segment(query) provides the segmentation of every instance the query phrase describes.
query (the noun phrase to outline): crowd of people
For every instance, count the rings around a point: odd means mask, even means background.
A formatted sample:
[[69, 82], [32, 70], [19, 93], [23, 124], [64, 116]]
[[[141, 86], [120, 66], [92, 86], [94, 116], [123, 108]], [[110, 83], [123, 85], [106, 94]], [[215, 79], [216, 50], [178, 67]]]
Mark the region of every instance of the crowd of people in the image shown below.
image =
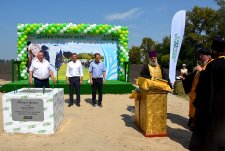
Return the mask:
[[[188, 73], [188, 71], [185, 64], [182, 65], [181, 74], [177, 79], [182, 80], [183, 86], [186, 93], [189, 94], [190, 101], [189, 102], [189, 118], [188, 125], [193, 132], [190, 143], [189, 149], [192, 151], [220, 151], [225, 150], [225, 77], [225, 40], [220, 37], [216, 37], [213, 41], [211, 49], [203, 47], [201, 47], [197, 50], [199, 55], [199, 61], [193, 72]], [[71, 61], [67, 64], [66, 75], [66, 81], [69, 86], [69, 103], [68, 108], [75, 104], [80, 107], [80, 86], [82, 83], [83, 71], [81, 62], [77, 58], [77, 54], [73, 53], [71, 56]], [[95, 60], [90, 64], [89, 68], [90, 82], [92, 90], [92, 104], [94, 107], [96, 104], [102, 108], [102, 91], [106, 76], [106, 69], [104, 65], [100, 60], [101, 55], [97, 52], [94, 56]], [[49, 87], [49, 76], [55, 84], [56, 82], [48, 61], [43, 56], [43, 51], [39, 51], [37, 54], [37, 58], [31, 64], [29, 70], [29, 81], [32, 85], [34, 77], [34, 81], [35, 87], [41, 88], [44, 87]], [[158, 62], [157, 59], [157, 50], [153, 50], [149, 52], [149, 63], [143, 65], [143, 67], [140, 73], [140, 77], [142, 77], [153, 80], [158, 79], [165, 79], [172, 88], [170, 81], [166, 73]], [[76, 91], [76, 103], [73, 102], [73, 97], [74, 87]], [[96, 93], [98, 89], [98, 102], [96, 102]]]
[[200, 63], [202, 64], [196, 66], [194, 72], [188, 75], [183, 78], [183, 84], [185, 91], [189, 94], [190, 100], [189, 116], [189, 120], [188, 124], [193, 132], [190, 143], [189, 148], [192, 151], [221, 151], [225, 150], [225, 87], [225, 40], [220, 37], [216, 37], [213, 41], [211, 49], [208, 49], [203, 47], [198, 49], [200, 56], [199, 54]]
[[[186, 93], [189, 94], [190, 101], [189, 102], [189, 118], [188, 125], [193, 133], [190, 142], [189, 149], [192, 151], [225, 151], [225, 77], [225, 40], [220, 37], [216, 37], [213, 41], [211, 48], [207, 48], [202, 46], [197, 49], [198, 59], [198, 64], [194, 68], [193, 72], [188, 73], [188, 69], [184, 63], [180, 71], [181, 75], [177, 77], [178, 80], [182, 80], [183, 86]], [[139, 76], [149, 79], [153, 80], [159, 78], [167, 80], [169, 85], [169, 79], [157, 61], [157, 53], [155, 50], [149, 52], [149, 63], [144, 65]]]

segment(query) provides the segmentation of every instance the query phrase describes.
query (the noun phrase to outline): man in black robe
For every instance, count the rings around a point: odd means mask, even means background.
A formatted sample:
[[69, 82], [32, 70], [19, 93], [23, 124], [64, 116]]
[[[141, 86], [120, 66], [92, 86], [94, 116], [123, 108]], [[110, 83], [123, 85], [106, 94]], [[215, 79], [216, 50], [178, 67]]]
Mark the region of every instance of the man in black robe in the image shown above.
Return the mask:
[[200, 47], [197, 51], [198, 55], [198, 59], [200, 64], [199, 64], [196, 66], [194, 71], [188, 75], [184, 76], [181, 76], [182, 81], [184, 89], [187, 95], [188, 93], [190, 98], [189, 103], [189, 118], [188, 125], [191, 129], [194, 127], [195, 117], [195, 108], [193, 104], [194, 100], [195, 102], [196, 94], [196, 87], [198, 83], [199, 77], [200, 74], [202, 70], [205, 70], [206, 66], [212, 61], [211, 56], [211, 49], [206, 48], [202, 47]]
[[197, 111], [196, 116], [195, 127], [192, 136], [189, 148], [192, 151], [225, 151], [225, 40], [220, 38], [221, 39], [217, 38], [213, 40], [212, 48], [215, 59], [209, 63], [204, 71], [202, 71], [200, 75], [198, 84], [196, 88], [196, 98], [194, 104]]

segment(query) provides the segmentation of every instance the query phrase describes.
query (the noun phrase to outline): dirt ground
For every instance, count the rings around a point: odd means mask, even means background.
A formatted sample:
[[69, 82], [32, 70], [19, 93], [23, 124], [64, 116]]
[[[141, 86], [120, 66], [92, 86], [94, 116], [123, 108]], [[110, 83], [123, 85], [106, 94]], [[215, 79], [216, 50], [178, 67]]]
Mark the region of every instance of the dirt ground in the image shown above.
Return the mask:
[[[188, 150], [189, 140], [190, 142], [191, 132], [187, 127], [188, 117], [187, 119], [188, 109], [188, 101], [180, 97], [168, 93], [168, 98], [167, 129], [168, 137], [162, 137], [148, 138], [143, 136], [139, 131], [134, 123], [134, 100], [128, 98], [129, 94], [117, 95], [108, 94], [103, 96], [103, 108], [96, 107], [92, 107], [90, 103], [91, 95], [81, 95], [81, 107], [73, 106], [69, 108], [67, 103], [64, 104], [64, 118], [62, 123], [59, 127], [55, 134], [49, 135], [19, 134], [12, 134], [3, 132], [2, 99], [2, 93], [0, 93], [0, 150], [3, 151], [58, 151], [68, 151], [72, 150], [87, 151], [158, 151], [183, 151]], [[65, 95], [65, 100], [68, 99], [68, 95]]]

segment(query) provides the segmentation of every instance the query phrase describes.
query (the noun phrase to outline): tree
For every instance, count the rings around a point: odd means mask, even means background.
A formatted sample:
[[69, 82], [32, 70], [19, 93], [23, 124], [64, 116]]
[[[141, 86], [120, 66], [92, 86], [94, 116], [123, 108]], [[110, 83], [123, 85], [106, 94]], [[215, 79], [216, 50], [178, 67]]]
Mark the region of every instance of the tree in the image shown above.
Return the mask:
[[129, 52], [129, 60], [131, 64], [141, 64], [141, 52], [140, 48], [136, 46], [132, 46], [132, 47]]
[[195, 6], [192, 10], [187, 12], [186, 27], [185, 32], [185, 36], [189, 42], [193, 44], [202, 43], [206, 46], [211, 46], [211, 41], [213, 36], [217, 35], [219, 22], [219, 17], [217, 12], [211, 8], [205, 7], [206, 8]]
[[149, 59], [148, 60], [149, 56], [148, 58], [148, 52], [153, 48], [151, 47], [155, 46], [155, 42], [150, 38], [146, 37], [142, 39], [142, 43], [140, 47], [141, 51], [141, 58], [143, 63], [147, 63]]
[[181, 66], [182, 63], [186, 63], [190, 70], [193, 66], [196, 66], [196, 49], [199, 44], [201, 44], [206, 47], [211, 48], [212, 39], [218, 34], [219, 30], [220, 18], [217, 11], [211, 8], [205, 7], [201, 7], [195, 6], [192, 10], [187, 12], [186, 23], [184, 37], [179, 56], [177, 67]]
[[169, 67], [169, 61], [170, 55], [169, 57], [170, 51], [170, 38], [171, 37], [167, 36], [165, 38], [164, 36], [162, 43], [156, 44], [156, 48], [158, 53], [158, 62], [164, 67]]
[[225, 25], [224, 27], [225, 23], [225, 0], [215, 0], [218, 5], [219, 7], [220, 5], [220, 7], [217, 12], [219, 17], [218, 18], [220, 19], [218, 29], [218, 35], [220, 35], [224, 37], [225, 37]]
[[90, 53], [80, 53], [79, 55], [78, 53], [78, 58], [81, 59], [92, 59], [92, 54]]

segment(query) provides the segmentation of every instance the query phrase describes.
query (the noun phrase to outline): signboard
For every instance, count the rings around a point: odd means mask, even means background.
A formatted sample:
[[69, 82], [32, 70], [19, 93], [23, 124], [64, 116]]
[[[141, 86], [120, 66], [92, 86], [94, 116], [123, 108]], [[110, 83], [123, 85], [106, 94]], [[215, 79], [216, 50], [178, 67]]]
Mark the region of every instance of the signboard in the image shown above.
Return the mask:
[[12, 110], [12, 119], [15, 121], [43, 121], [44, 119], [44, 113], [43, 100], [41, 99], [13, 99], [11, 100]]

